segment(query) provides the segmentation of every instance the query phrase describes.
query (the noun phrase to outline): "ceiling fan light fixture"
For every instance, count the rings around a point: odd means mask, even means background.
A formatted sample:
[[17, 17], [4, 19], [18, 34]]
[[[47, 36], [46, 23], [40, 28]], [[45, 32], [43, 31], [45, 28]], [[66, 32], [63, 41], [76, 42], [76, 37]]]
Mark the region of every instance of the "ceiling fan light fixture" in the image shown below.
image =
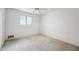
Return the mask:
[[40, 14], [40, 9], [39, 8], [35, 8], [33, 13], [36, 14], [40, 15], [38, 14]]

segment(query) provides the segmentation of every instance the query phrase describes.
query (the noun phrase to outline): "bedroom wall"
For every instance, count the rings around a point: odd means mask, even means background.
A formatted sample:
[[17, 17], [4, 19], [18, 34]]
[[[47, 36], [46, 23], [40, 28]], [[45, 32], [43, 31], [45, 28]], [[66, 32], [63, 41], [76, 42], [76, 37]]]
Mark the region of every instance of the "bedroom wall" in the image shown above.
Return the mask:
[[77, 26], [76, 24], [77, 28], [77, 32], [76, 30], [77, 36], [78, 41], [77, 41], [79, 44], [79, 8], [76, 10], [78, 11], [77, 14], [78, 12], [77, 19], [78, 17], [77, 22]]
[[[77, 15], [78, 15], [78, 11], [77, 10], [79, 9], [72, 9], [74, 8], [69, 9], [65, 8], [67, 9], [58, 9], [54, 11], [52, 11], [41, 16], [42, 17], [41, 22], [41, 33], [42, 33], [53, 38], [55, 38], [69, 43], [79, 46], [79, 39], [77, 37], [77, 31], [78, 33], [77, 26], [79, 25], [78, 21], [77, 23], [78, 18]], [[78, 25], [76, 24], [78, 23]]]
[[0, 8], [0, 49], [1, 49], [4, 43], [5, 37], [5, 9], [4, 8]]
[[[14, 9], [12, 9], [8, 8], [7, 10], [6, 8], [6, 21], [7, 19], [6, 24], [6, 39], [8, 35], [12, 35], [12, 34], [16, 37], [14, 38], [25, 37], [30, 35], [34, 35], [39, 33], [39, 16], [32, 14], [24, 12]], [[32, 18], [32, 24], [30, 25], [20, 25], [20, 21], [19, 16], [21, 16], [22, 15], [27, 16], [31, 16]]]

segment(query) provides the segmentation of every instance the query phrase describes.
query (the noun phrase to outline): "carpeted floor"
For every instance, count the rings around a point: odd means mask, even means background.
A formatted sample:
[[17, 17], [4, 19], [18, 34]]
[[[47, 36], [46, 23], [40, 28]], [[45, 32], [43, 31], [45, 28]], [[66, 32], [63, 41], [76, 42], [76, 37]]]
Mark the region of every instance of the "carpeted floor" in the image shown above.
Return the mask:
[[5, 42], [5, 45], [4, 45], [2, 50], [5, 51], [78, 51], [79, 49], [79, 48], [73, 45], [60, 41], [52, 38], [52, 39], [44, 35], [39, 34], [39, 35], [32, 36], [30, 37], [24, 38], [13, 40], [9, 40]]

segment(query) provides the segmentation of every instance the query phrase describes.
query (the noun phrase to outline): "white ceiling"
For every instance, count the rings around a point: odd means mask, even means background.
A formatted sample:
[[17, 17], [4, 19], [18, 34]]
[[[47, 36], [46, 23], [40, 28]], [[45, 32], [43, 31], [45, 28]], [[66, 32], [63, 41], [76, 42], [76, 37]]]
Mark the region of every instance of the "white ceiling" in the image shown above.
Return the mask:
[[[53, 11], [57, 9], [55, 8], [39, 8], [40, 10], [40, 14], [43, 14], [48, 12], [52, 10], [53, 10]], [[21, 11], [29, 12], [30, 13], [35, 14], [33, 13], [35, 9], [36, 8], [15, 8]]]

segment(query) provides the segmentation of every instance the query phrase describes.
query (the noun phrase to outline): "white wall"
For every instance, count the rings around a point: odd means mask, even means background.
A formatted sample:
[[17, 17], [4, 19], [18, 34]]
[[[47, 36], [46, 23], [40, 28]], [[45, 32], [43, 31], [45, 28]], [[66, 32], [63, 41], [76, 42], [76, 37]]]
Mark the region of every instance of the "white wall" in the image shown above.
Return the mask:
[[79, 8], [78, 11], [77, 14], [78, 12], [77, 16], [78, 20], [77, 18], [77, 26], [76, 24], [77, 28], [77, 32], [76, 30], [77, 36], [78, 41], [77, 41], [79, 44]]
[[1, 49], [4, 42], [5, 38], [5, 9], [4, 8], [0, 8], [0, 47]]
[[79, 46], [79, 40], [76, 35], [77, 35], [77, 31], [76, 33], [77, 29], [77, 25], [76, 27], [77, 23], [77, 12], [78, 14], [77, 9], [57, 9], [57, 10], [47, 13], [41, 16], [42, 17], [41, 22], [42, 22], [41, 25], [42, 26], [41, 29], [41, 33], [42, 33], [49, 36], [54, 38], [59, 39], [66, 42]]
[[[14, 36], [15, 34], [15, 38], [28, 36], [31, 35], [38, 34], [39, 32], [39, 16], [28, 13], [24, 12], [14, 9], [6, 9], [6, 21], [7, 19], [6, 24], [6, 37], [9, 35], [13, 34]], [[22, 16], [20, 15], [31, 16], [32, 16], [32, 25], [20, 25], [20, 21], [19, 16]]]

